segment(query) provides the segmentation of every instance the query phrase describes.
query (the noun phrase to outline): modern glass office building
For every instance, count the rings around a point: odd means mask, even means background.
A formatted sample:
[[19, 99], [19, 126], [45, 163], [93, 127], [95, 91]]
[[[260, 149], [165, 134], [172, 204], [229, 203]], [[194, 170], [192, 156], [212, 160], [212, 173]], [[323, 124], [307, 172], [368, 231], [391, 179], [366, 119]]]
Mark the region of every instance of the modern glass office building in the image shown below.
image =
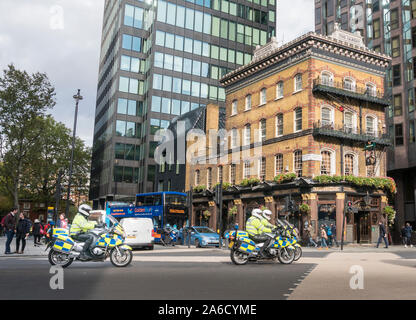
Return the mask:
[[335, 23], [339, 23], [342, 29], [353, 32], [358, 31], [363, 35], [365, 43], [370, 49], [390, 55], [393, 60], [387, 74], [386, 87], [391, 104], [386, 113], [386, 130], [392, 139], [392, 146], [388, 151], [388, 175], [396, 180], [398, 190], [395, 201], [397, 224], [401, 228], [404, 222], [410, 222], [416, 227], [416, 121], [415, 103], [416, 55], [416, 0], [315, 0], [315, 32], [327, 35], [332, 33]]
[[95, 119], [90, 195], [95, 208], [103, 207], [105, 201], [154, 190], [156, 165], [153, 157], [157, 143], [153, 137], [158, 129], [168, 127], [172, 119], [209, 103], [224, 105], [225, 93], [218, 80], [227, 73], [249, 62], [256, 46], [266, 44], [276, 33], [276, 0], [174, 0], [170, 1], [106, 0], [105, 5]]

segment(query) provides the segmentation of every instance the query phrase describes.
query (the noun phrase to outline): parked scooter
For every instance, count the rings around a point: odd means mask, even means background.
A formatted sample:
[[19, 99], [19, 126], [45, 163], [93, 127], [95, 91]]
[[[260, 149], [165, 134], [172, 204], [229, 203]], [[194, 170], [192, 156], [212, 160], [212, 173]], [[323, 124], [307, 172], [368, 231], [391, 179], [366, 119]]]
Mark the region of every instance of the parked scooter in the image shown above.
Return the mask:
[[237, 265], [242, 265], [247, 264], [248, 261], [266, 260], [274, 260], [278, 259], [281, 264], [289, 264], [293, 262], [295, 257], [295, 247], [291, 246], [291, 241], [284, 232], [285, 231], [282, 227], [278, 227], [272, 233], [265, 233], [270, 239], [269, 247], [264, 250], [266, 256], [261, 256], [260, 253], [261, 248], [266, 244], [264, 243], [256, 243], [250, 239], [248, 233], [245, 231], [240, 231], [236, 229], [235, 231], [230, 231], [226, 237], [228, 236], [229, 241], [230, 255], [232, 262]]
[[93, 229], [89, 231], [95, 238], [92, 246], [89, 251], [92, 258], [89, 260], [79, 260], [78, 258], [83, 249], [84, 243], [75, 241], [70, 237], [67, 229], [57, 228], [53, 229], [52, 240], [48, 243], [46, 250], [50, 249], [48, 256], [49, 261], [51, 265], [58, 265], [64, 268], [68, 267], [74, 260], [78, 260], [84, 262], [90, 261], [97, 262], [105, 261], [109, 257], [113, 265], [117, 267], [124, 267], [130, 264], [133, 256], [131, 247], [124, 244], [125, 234], [122, 227], [114, 217], [107, 216], [111, 227], [108, 228], [105, 224], [98, 225]]

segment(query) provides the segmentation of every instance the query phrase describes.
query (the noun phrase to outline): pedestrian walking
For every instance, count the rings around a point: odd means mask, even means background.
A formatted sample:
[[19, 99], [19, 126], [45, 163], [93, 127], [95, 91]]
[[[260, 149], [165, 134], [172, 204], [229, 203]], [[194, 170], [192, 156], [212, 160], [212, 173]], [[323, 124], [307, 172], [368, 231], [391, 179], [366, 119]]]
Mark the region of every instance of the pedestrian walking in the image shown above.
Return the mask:
[[377, 248], [378, 248], [381, 241], [384, 240], [385, 244], [385, 248], [388, 248], [387, 236], [386, 229], [383, 223], [380, 220], [379, 225], [379, 236], [378, 241], [376, 247]]
[[330, 226], [325, 225], [325, 230], [327, 234], [328, 240], [328, 246], [331, 247], [333, 246], [332, 239], [332, 228], [331, 230]]
[[411, 241], [412, 231], [413, 231], [411, 226], [410, 223], [406, 223], [406, 226], [404, 228], [404, 232], [406, 240], [405, 247], [406, 249], [408, 245], [411, 247], [413, 247], [412, 243], [411, 245]]
[[331, 236], [332, 238], [331, 239], [334, 243], [335, 241], [336, 246], [339, 247], [336, 237], [336, 226], [333, 224], [330, 225], [332, 236]]
[[308, 244], [307, 244], [308, 246], [312, 245], [316, 248], [318, 246], [317, 244], [313, 239], [313, 229], [312, 225], [310, 225], [306, 228], [308, 240]]
[[32, 232], [34, 239], [34, 245], [37, 246], [42, 244], [40, 242], [41, 238], [41, 234], [42, 226], [39, 220], [37, 219], [35, 219], [33, 227]]
[[324, 225], [322, 225], [321, 228], [320, 232], [321, 242], [321, 247], [318, 249], [323, 249], [321, 248], [325, 247], [327, 251], [328, 250], [328, 246], [326, 240], [327, 242], [328, 237], [326, 231], [326, 229]]
[[[19, 220], [16, 227], [16, 253], [19, 254], [23, 254], [26, 246], [26, 241], [29, 235], [31, 226], [32, 225], [29, 219], [27, 219], [23, 213], [20, 213], [19, 218]], [[22, 242], [22, 247], [20, 252], [19, 250], [20, 246], [20, 242]]]
[[16, 216], [18, 211], [17, 208], [12, 208], [11, 212], [5, 217], [4, 222], [5, 233], [7, 238], [5, 248], [5, 254], [11, 254], [10, 245], [13, 239], [13, 237], [16, 231]]

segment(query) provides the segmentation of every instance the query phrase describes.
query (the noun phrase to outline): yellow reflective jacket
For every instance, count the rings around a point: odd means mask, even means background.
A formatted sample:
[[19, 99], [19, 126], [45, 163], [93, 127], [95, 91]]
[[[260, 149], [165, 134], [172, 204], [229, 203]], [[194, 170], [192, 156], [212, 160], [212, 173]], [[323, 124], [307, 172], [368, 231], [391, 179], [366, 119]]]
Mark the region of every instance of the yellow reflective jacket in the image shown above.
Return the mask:
[[251, 235], [260, 235], [266, 232], [272, 232], [272, 229], [264, 225], [262, 220], [267, 220], [265, 219], [260, 219], [254, 216], [252, 216], [247, 220], [246, 227], [246, 231]]
[[273, 224], [269, 223], [269, 221], [265, 218], [264, 217], [261, 221], [264, 226], [268, 228], [273, 229], [275, 226]]
[[92, 229], [95, 227], [96, 223], [95, 221], [88, 221], [82, 214], [78, 213], [75, 217], [72, 223], [70, 230], [70, 234], [72, 235], [76, 234], [80, 232], [87, 232], [87, 231]]

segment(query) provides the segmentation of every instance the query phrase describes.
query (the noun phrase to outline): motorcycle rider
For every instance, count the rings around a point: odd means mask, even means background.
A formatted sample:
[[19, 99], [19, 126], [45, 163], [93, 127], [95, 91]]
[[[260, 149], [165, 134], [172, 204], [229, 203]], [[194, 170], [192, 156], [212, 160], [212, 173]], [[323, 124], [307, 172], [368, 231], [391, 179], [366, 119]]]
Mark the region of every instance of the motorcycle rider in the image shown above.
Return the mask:
[[71, 238], [84, 243], [83, 249], [78, 258], [81, 260], [87, 260], [93, 257], [89, 254], [89, 249], [95, 237], [90, 233], [88, 231], [95, 228], [97, 222], [93, 221], [88, 221], [88, 218], [92, 209], [89, 205], [83, 204], [78, 207], [78, 212], [73, 221], [70, 230], [70, 234]]
[[251, 217], [247, 220], [246, 227], [246, 231], [248, 232], [250, 239], [257, 243], [264, 243], [260, 250], [260, 256], [264, 256], [264, 252], [269, 245], [271, 238], [263, 234], [265, 233], [269, 233], [274, 231], [274, 226], [270, 224], [271, 227], [264, 224], [269, 221], [265, 219], [262, 214], [263, 213], [261, 209], [256, 208], [252, 212]]

